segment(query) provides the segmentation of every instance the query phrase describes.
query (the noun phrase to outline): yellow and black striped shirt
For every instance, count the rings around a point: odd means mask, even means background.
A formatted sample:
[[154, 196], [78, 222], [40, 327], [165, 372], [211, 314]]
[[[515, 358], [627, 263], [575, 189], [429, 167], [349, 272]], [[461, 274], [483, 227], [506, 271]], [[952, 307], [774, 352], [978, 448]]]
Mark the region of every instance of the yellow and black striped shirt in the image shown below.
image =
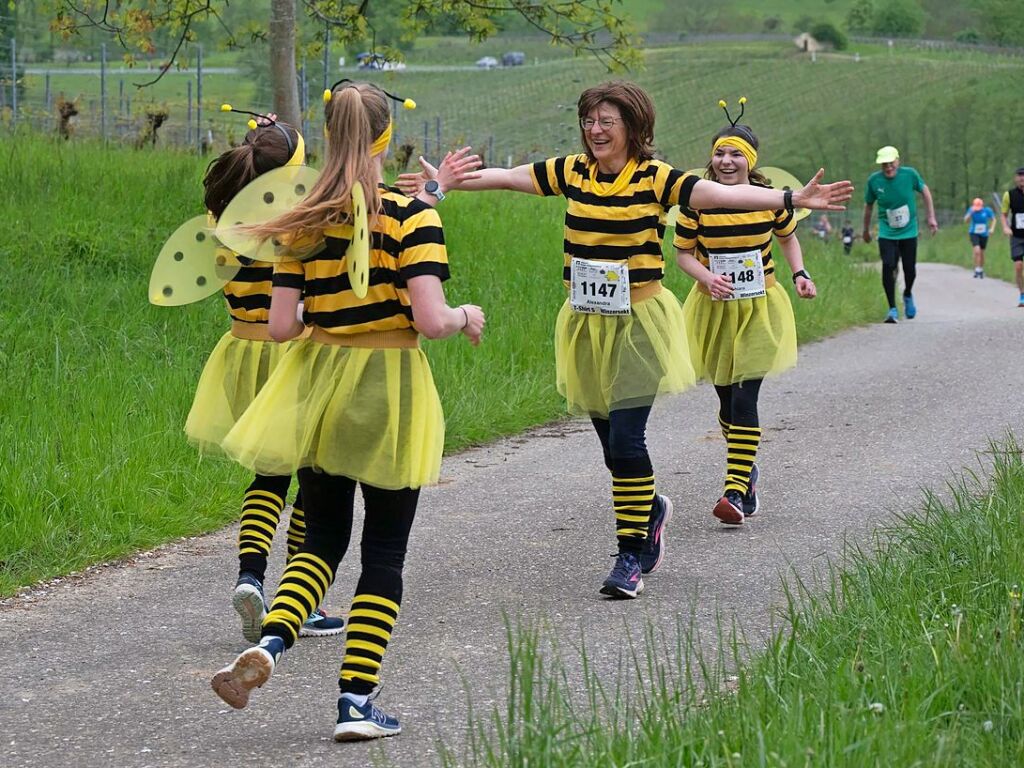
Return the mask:
[[[266, 262], [256, 261], [243, 257], [236, 257], [243, 265], [233, 279], [224, 286], [223, 291], [229, 314], [233, 320], [253, 324], [268, 324], [274, 265]], [[233, 250], [228, 252], [235, 258]]]
[[694, 250], [696, 256], [706, 268], [709, 264], [709, 252], [724, 253], [740, 253], [756, 250], [761, 251], [765, 277], [775, 272], [772, 254], [772, 236], [786, 237], [796, 230], [797, 223], [792, 212], [781, 209], [774, 211], [742, 211], [731, 209], [711, 209], [695, 211], [685, 206], [681, 206], [675, 229], [674, 246], [682, 250]]
[[448, 260], [440, 219], [436, 211], [427, 205], [396, 190], [382, 187], [382, 208], [371, 236], [369, 287], [366, 297], [359, 299], [352, 290], [345, 255], [352, 231], [351, 225], [325, 230], [326, 249], [305, 261], [276, 264], [274, 270], [273, 285], [303, 290], [304, 322], [335, 334], [351, 334], [415, 328], [407, 285], [408, 279], [423, 275], [434, 275], [443, 281], [449, 278]]
[[687, 205], [697, 177], [675, 169], [665, 162], [655, 160], [641, 161], [622, 194], [602, 196], [595, 193], [591, 184], [595, 174], [597, 183], [609, 184], [616, 179], [613, 175], [598, 173], [596, 164], [590, 163], [584, 153], [533, 163], [532, 172], [536, 192], [544, 196], [563, 195], [568, 200], [564, 231], [564, 258], [563, 281], [569, 286], [571, 258], [575, 257], [628, 263], [631, 285], [635, 287], [664, 278], [664, 262], [661, 243], [664, 236], [666, 210], [675, 205]]

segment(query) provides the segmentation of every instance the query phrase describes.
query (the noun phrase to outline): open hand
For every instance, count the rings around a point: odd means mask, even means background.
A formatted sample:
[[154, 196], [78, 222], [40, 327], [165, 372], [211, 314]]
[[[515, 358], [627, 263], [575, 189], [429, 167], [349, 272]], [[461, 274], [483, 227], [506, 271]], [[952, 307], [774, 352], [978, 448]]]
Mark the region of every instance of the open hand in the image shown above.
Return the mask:
[[792, 198], [794, 207], [821, 210], [844, 211], [846, 206], [841, 204], [851, 199], [854, 189], [852, 183], [847, 180], [825, 184], [820, 183], [824, 173], [824, 169], [820, 168], [813, 178], [800, 190], [794, 191]]
[[[446, 192], [453, 189], [458, 189], [461, 181], [480, 178], [480, 174], [474, 173], [482, 164], [480, 157], [476, 154], [471, 155], [471, 146], [466, 146], [454, 152], [448, 152], [438, 168], [434, 172], [442, 192]], [[421, 164], [426, 162], [420, 158]]]

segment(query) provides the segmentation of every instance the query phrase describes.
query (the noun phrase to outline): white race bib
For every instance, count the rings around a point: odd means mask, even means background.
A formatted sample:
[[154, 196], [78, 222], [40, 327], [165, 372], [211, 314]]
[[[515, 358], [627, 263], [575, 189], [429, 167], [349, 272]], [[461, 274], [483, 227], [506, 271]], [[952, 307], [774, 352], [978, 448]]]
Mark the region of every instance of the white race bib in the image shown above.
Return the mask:
[[842, 240], [843, 244], [850, 244], [854, 241], [853, 240], [852, 236], [844, 236]]
[[747, 299], [766, 296], [765, 278], [762, 259], [762, 254], [759, 249], [746, 252], [733, 254], [729, 253], [710, 253], [710, 267], [713, 274], [728, 276], [732, 279], [733, 294], [726, 300]]
[[899, 229], [906, 227], [910, 222], [910, 210], [908, 205], [904, 205], [896, 208], [886, 210], [887, 221], [890, 228]]
[[988, 229], [986, 223], [974, 223], [972, 233], [974, 234], [983, 236], [987, 234]]
[[1024, 229], [1024, 213], [1014, 213], [1014, 222], [1015, 220], [1014, 228], [1020, 230]]
[[578, 258], [572, 258], [571, 263], [570, 303], [573, 310], [580, 313], [611, 315], [629, 315], [631, 311], [629, 276], [628, 265], [624, 262], [597, 261]]

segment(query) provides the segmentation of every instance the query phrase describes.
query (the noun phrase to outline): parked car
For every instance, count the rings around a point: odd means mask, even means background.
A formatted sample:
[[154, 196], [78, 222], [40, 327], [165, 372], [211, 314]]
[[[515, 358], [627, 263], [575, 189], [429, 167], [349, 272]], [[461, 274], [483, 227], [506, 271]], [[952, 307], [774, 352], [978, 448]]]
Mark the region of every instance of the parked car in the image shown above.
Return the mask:
[[478, 68], [487, 69], [492, 69], [498, 67], [498, 60], [495, 58], [488, 55], [477, 60], [475, 64]]
[[515, 51], [513, 52], [508, 52], [503, 55], [501, 62], [502, 66], [520, 66], [525, 64], [526, 58], [525, 52]]
[[401, 61], [390, 60], [380, 54], [374, 53], [364, 52], [356, 55], [357, 68], [365, 70], [394, 71], [400, 71], [406, 69], [406, 64]]

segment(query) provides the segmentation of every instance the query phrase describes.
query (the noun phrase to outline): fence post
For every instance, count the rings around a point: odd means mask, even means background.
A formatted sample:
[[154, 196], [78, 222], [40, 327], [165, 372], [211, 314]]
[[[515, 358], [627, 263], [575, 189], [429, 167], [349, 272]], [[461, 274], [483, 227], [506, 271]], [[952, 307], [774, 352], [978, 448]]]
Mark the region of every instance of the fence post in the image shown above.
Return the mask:
[[300, 105], [301, 115], [300, 126], [303, 136], [309, 136], [309, 129], [308, 112], [309, 108], [308, 99], [308, 88], [306, 62], [305, 58], [303, 58], [299, 73], [300, 89]]
[[436, 135], [436, 139], [438, 158], [440, 158], [441, 146], [442, 146], [441, 137], [442, 130], [441, 125], [441, 119], [439, 115], [436, 119], [435, 127]]
[[106, 66], [107, 62], [106, 51], [106, 43], [101, 43], [101, 50], [100, 83], [100, 102], [101, 124], [101, 138], [105, 143], [107, 139], [106, 100]]
[[202, 97], [202, 46], [199, 44], [197, 52], [197, 70], [196, 75], [197, 79], [196, 98], [196, 142], [201, 153], [203, 151], [202, 124], [202, 109], [201, 105]]
[[124, 80], [122, 77], [119, 81], [119, 112], [122, 117], [124, 117]]
[[187, 111], [186, 134], [186, 144], [191, 145], [192, 143], [192, 121], [193, 111], [192, 88], [192, 80], [186, 80], [187, 90]]
[[50, 73], [48, 70], [45, 74], [45, 107], [48, 114], [51, 110], [52, 104], [51, 84]]
[[16, 42], [12, 32], [11, 45], [11, 72], [12, 94], [11, 105], [12, 103], [12, 127], [17, 128], [18, 105], [17, 98], [17, 80], [16, 57]]
[[329, 22], [325, 22], [324, 41], [323, 64], [323, 91], [326, 91], [330, 86], [329, 75], [330, 57], [331, 35], [331, 28]]
[[491, 166], [491, 167], [495, 166], [494, 143], [494, 138], [493, 134], [490, 134], [488, 142], [488, 150], [486, 160], [486, 165]]
[[428, 142], [429, 128], [429, 121], [425, 120], [423, 124], [423, 149], [422, 151], [425, 158], [430, 158]]

